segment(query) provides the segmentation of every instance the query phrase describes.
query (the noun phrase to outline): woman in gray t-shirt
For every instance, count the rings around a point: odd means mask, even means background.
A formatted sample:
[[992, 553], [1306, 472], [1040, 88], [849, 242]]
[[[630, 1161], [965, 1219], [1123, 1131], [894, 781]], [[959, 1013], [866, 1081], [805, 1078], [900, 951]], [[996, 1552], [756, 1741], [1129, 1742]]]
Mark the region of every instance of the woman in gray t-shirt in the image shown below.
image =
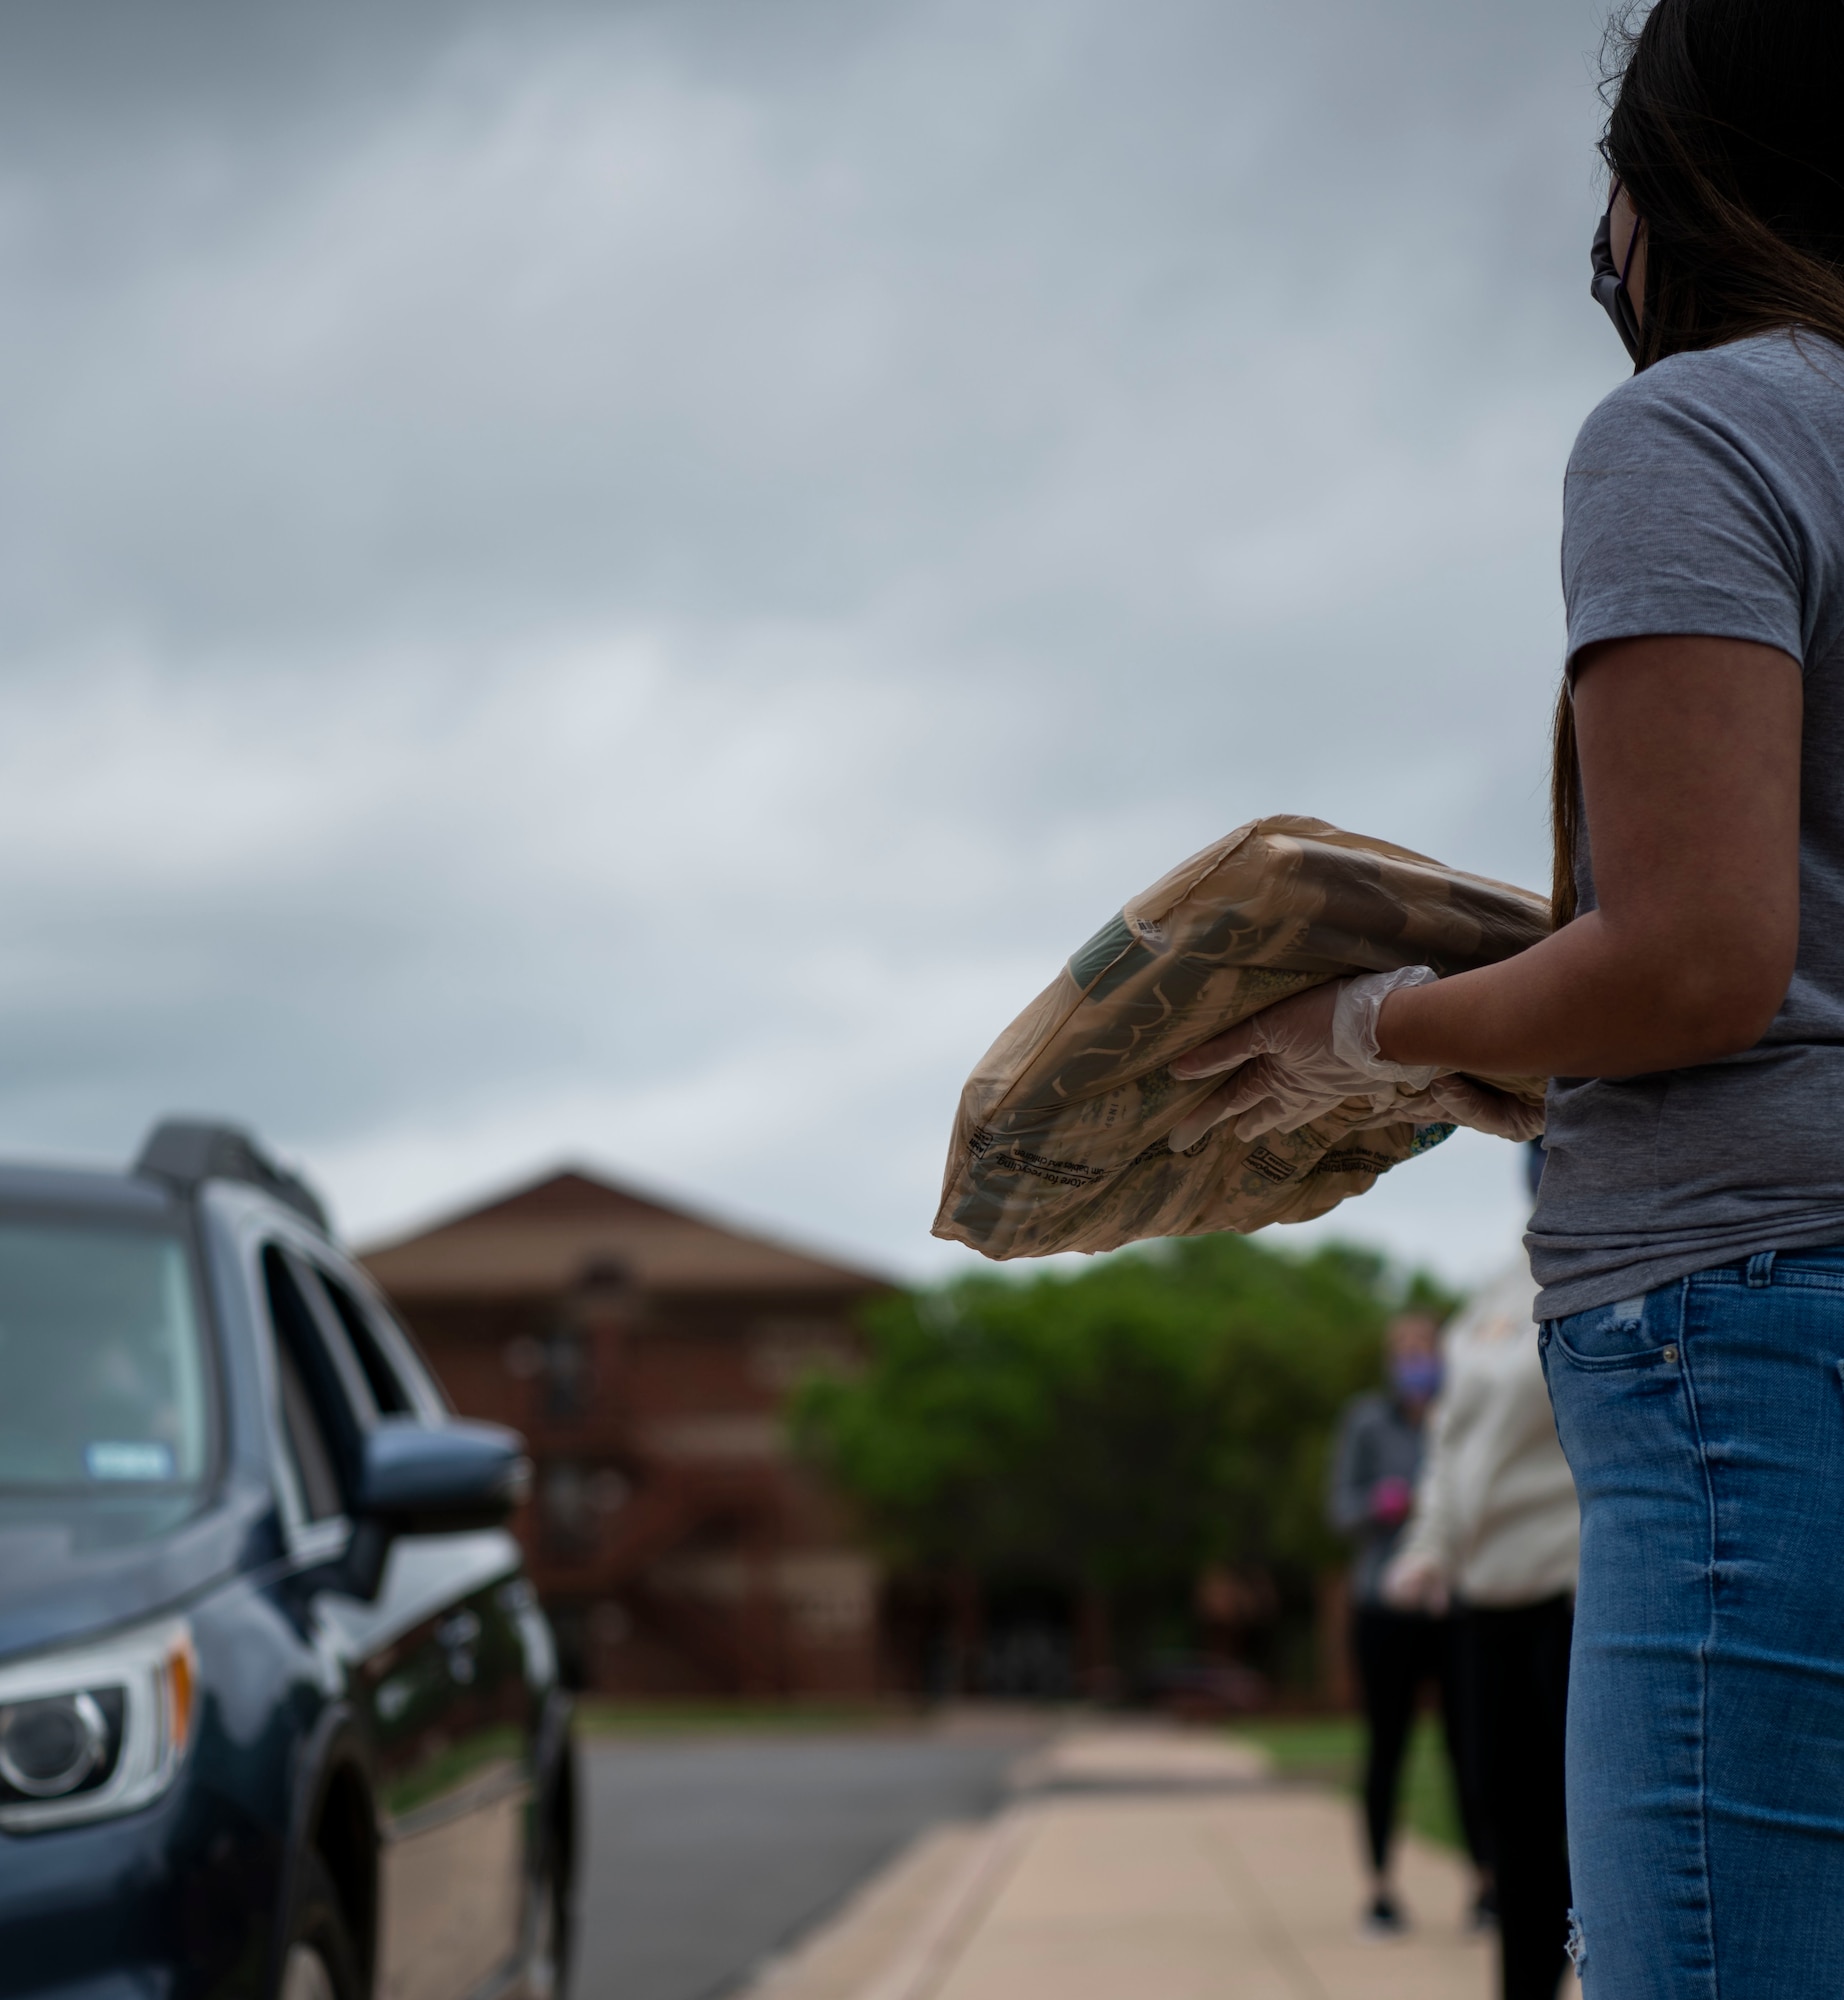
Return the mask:
[[1545, 1176], [1529, 1239], [1549, 1388], [1582, 1503], [1581, 1575], [1569, 1695], [1569, 1840], [1577, 1918], [1571, 1946], [1594, 2000], [1761, 2000], [1844, 1994], [1844, 107], [1844, 0], [1659, 0], [1626, 50], [1603, 150], [1614, 180], [1595, 250], [1595, 285], [1638, 369], [1585, 423], [1567, 469], [1563, 554], [1570, 655], [1557, 739], [1557, 931], [1514, 961], [1438, 981], [1423, 967], [1335, 982], [1279, 1004], [1185, 1058], [1186, 1074], [1232, 1073], [1207, 1106], [1170, 1135], [1177, 1148], [1232, 1115], [1242, 1136], [1299, 1123], [1352, 1094], [1425, 1086], [1440, 1071], [1550, 1075]]

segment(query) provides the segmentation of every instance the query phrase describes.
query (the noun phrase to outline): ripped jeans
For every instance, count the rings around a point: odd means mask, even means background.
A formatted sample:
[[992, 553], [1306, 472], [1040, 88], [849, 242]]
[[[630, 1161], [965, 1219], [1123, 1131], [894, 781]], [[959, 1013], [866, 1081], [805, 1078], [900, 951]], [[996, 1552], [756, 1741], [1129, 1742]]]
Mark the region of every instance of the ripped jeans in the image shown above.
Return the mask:
[[1844, 1248], [1760, 1255], [1543, 1326], [1539, 1340], [1560, 1434], [1582, 1501], [1581, 1575], [1571, 1662], [1567, 1751], [1568, 1823], [1579, 1950], [1586, 2000], [1827, 2000], [1844, 1995]]

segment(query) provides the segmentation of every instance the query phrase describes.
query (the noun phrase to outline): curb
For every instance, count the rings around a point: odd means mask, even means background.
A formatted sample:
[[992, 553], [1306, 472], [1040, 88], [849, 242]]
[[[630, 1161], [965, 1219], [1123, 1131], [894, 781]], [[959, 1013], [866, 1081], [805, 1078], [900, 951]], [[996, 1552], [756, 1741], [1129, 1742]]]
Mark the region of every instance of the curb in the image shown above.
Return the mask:
[[1026, 1838], [1030, 1806], [1014, 1802], [981, 1824], [950, 1824], [922, 1834], [852, 1897], [843, 1909], [785, 1957], [769, 1965], [736, 1992], [735, 2000], [931, 2000], [946, 1982], [1014, 1868]]

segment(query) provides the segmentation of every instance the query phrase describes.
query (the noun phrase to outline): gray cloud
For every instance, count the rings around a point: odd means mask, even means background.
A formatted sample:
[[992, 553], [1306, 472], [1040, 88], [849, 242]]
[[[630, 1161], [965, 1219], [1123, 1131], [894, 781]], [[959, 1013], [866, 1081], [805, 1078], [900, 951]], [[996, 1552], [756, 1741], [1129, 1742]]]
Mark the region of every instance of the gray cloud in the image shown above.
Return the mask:
[[[919, 1263], [951, 1095], [985, 1041], [1123, 895], [1256, 810], [1313, 810], [1503, 875], [1542, 878], [1542, 735], [1561, 639], [1554, 547], [1561, 465], [1575, 425], [1622, 365], [1584, 290], [1595, 197], [1592, 11], [1454, 6], [922, 1], [282, 8], [175, 3], [0, 11], [0, 930], [0, 1138], [13, 1147], [116, 1154], [166, 1105], [242, 1111], [323, 1172], [352, 1223], [374, 1228], [558, 1153], [580, 1153], [908, 1267]], [[1517, 1210], [1510, 1160], [1459, 1145], [1347, 1220], [1465, 1269], [1496, 1250]]]

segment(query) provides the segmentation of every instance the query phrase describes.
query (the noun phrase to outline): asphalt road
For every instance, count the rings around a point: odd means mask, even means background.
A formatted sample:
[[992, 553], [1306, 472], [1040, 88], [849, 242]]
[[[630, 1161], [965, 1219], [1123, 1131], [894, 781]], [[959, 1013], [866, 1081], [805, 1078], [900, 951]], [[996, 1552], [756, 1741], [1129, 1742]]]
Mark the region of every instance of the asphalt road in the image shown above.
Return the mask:
[[1008, 1767], [1034, 1739], [1022, 1728], [929, 1734], [820, 1734], [795, 1738], [731, 1737], [583, 1743], [586, 1853], [579, 1894], [580, 1924], [572, 2000], [715, 2000], [822, 1918], [929, 1824], [982, 1815], [998, 1803]]

